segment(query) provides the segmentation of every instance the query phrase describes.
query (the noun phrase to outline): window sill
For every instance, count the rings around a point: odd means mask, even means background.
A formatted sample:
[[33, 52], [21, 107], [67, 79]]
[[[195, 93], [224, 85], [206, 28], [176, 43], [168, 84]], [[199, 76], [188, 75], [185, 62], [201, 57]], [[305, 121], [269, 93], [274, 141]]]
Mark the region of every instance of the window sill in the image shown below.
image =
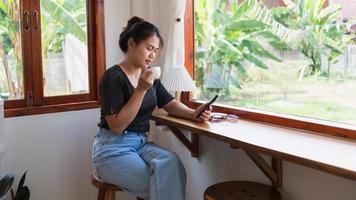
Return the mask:
[[5, 118], [14, 117], [16, 117], [30, 115], [44, 114], [51, 113], [62, 112], [78, 110], [88, 109], [95, 108], [99, 108], [100, 106], [100, 102], [98, 101], [88, 101], [84, 102], [74, 103], [62, 104], [50, 105], [33, 107], [19, 108], [17, 108], [5, 109]]
[[[321, 120], [310, 118], [302, 117], [291, 115], [277, 113], [262, 111], [255, 109], [251, 109], [238, 107], [215, 103], [213, 106], [214, 108], [213, 112], [218, 112], [234, 114], [238, 115], [242, 119], [270, 124], [279, 126], [283, 128], [296, 129], [303, 131], [308, 131], [315, 134], [328, 136], [356, 141], [356, 127], [355, 125], [339, 123], [328, 121]], [[205, 102], [197, 100], [193, 101], [189, 101], [187, 94], [182, 93], [182, 102], [188, 106], [192, 108], [197, 108], [200, 104]]]
[[214, 123], [210, 122], [202, 123], [175, 117], [170, 115], [162, 110], [156, 110], [153, 114], [151, 119], [162, 125], [172, 126], [178, 128], [190, 131], [195, 134], [209, 137], [229, 144], [236, 147], [269, 155], [276, 158], [285, 160], [313, 168], [353, 180], [356, 180], [356, 166], [354, 160], [354, 153], [356, 150], [356, 142], [322, 136], [299, 130], [293, 130], [282, 127], [279, 127], [246, 120], [240, 120], [236, 123], [224, 122], [220, 122]]

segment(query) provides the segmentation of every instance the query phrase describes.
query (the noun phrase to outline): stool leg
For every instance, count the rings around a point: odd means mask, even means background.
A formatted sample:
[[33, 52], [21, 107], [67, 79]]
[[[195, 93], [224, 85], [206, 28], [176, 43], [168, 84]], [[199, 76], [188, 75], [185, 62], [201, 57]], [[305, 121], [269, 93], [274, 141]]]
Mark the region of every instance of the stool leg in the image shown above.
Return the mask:
[[106, 200], [115, 200], [115, 191], [106, 191]]
[[105, 200], [105, 190], [101, 189], [99, 189], [98, 193], [97, 200]]

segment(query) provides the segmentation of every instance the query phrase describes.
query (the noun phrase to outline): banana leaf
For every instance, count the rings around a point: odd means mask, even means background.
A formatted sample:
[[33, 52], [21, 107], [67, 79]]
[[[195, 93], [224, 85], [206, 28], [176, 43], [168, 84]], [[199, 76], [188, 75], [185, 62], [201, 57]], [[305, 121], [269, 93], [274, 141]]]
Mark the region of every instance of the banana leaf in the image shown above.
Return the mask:
[[225, 29], [228, 31], [237, 31], [250, 32], [262, 30], [266, 28], [267, 26], [266, 24], [261, 21], [251, 19], [249, 20], [240, 20], [231, 22], [225, 25]]
[[238, 55], [242, 55], [242, 52], [236, 47], [228, 41], [222, 38], [219, 38], [217, 42], [220, 43], [221, 43], [227, 47], [229, 50], [230, 48], [230, 51]]
[[327, 24], [325, 23], [332, 21], [330, 20], [335, 20], [337, 15], [338, 15], [342, 8], [341, 5], [331, 5], [326, 8], [322, 10], [321, 11], [317, 17], [317, 19], [319, 22], [319, 24]]
[[257, 1], [255, 0], [246, 0], [244, 1], [240, 4], [239, 5], [236, 9], [236, 10], [232, 17], [234, 19], [240, 19], [240, 17], [244, 15], [246, 12], [254, 7]]
[[262, 62], [262, 61], [250, 54], [245, 54], [244, 56], [246, 59], [247, 60], [252, 63], [258, 67], [265, 69], [269, 68], [267, 66], [267, 65]]
[[42, 10], [51, 14], [49, 15], [55, 19], [53, 20], [55, 20], [62, 23], [62, 24], [67, 30], [71, 30], [72, 35], [73, 34], [82, 41], [86, 41], [86, 32], [83, 28], [70, 12], [67, 10], [61, 5], [55, 1], [53, 0], [48, 0], [44, 1], [41, 1]]
[[283, 41], [277, 36], [271, 32], [269, 31], [259, 31], [254, 33], [256, 37], [257, 36], [260, 36], [266, 39], [270, 39], [268, 41], [271, 46], [276, 49], [281, 50], [288, 50], [292, 48], [287, 44], [287, 43]]
[[324, 37], [326, 38], [323, 38], [323, 42], [324, 46], [325, 46], [333, 51], [337, 52], [337, 53], [341, 54], [345, 51], [344, 50], [342, 46], [338, 44], [334, 41], [328, 37]]
[[237, 69], [239, 73], [244, 74], [246, 74], [246, 71], [244, 67], [241, 63], [242, 62], [232, 62], [233, 66]]
[[283, 0], [283, 2], [289, 10], [295, 13], [295, 11], [296, 13], [298, 9], [298, 5], [293, 1], [291, 0]]
[[267, 50], [261, 45], [257, 42], [252, 40], [246, 40], [248, 39], [241, 41], [241, 43], [243, 46], [248, 48], [250, 52], [252, 52], [257, 55], [261, 57], [269, 58], [274, 60], [277, 61], [281, 62], [282, 60], [276, 56], [271, 53]]

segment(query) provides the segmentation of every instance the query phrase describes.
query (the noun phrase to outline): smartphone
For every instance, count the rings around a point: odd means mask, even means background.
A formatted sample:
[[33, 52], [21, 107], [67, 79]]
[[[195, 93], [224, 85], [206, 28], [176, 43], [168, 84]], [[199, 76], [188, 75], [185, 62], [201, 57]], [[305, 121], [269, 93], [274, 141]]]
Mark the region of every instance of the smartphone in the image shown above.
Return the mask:
[[209, 108], [210, 106], [211, 105], [215, 102], [219, 95], [216, 95], [212, 98], [214, 99], [211, 99], [209, 103], [207, 103], [202, 111], [198, 114], [196, 118], [199, 118], [203, 112]]

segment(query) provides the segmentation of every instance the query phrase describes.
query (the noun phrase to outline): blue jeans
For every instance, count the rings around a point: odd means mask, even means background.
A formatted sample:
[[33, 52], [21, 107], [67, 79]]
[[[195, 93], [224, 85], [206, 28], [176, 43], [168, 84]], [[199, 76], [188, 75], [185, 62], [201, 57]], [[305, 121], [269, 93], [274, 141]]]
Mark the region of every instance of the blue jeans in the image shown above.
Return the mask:
[[120, 186], [124, 190], [129, 192], [133, 195], [149, 200], [184, 200], [185, 195], [186, 175], [183, 165], [176, 154], [168, 150], [148, 142], [146, 133], [142, 133], [126, 131], [120, 135], [103, 128], [100, 128], [96, 136], [93, 147], [93, 161], [99, 178], [106, 182]]

